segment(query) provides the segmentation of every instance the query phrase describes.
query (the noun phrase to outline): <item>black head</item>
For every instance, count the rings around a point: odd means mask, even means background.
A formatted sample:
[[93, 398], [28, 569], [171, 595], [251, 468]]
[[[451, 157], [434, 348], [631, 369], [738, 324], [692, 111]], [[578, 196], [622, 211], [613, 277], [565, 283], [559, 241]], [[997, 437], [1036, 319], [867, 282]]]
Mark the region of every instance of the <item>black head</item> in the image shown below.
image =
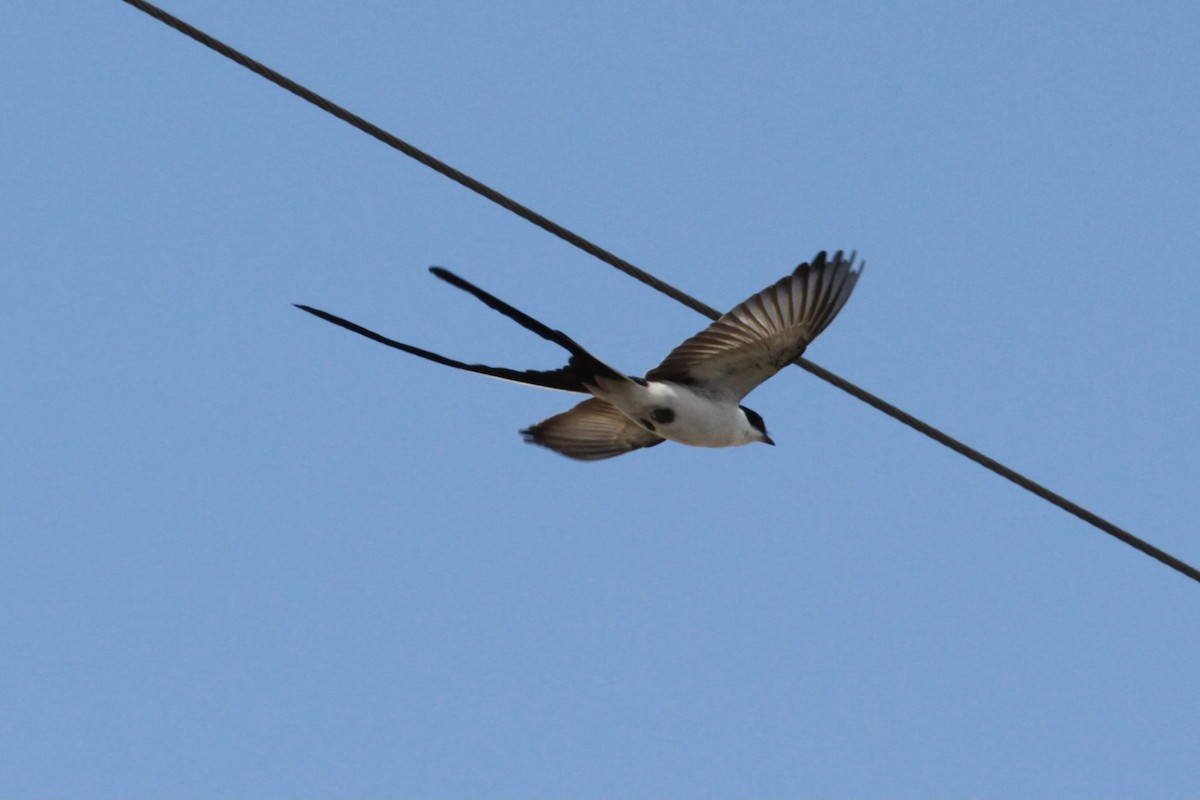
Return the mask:
[[755, 411], [744, 406], [739, 406], [745, 415], [751, 427], [761, 435], [761, 441], [767, 444], [773, 445], [775, 444], [767, 433], [765, 423], [761, 415]]

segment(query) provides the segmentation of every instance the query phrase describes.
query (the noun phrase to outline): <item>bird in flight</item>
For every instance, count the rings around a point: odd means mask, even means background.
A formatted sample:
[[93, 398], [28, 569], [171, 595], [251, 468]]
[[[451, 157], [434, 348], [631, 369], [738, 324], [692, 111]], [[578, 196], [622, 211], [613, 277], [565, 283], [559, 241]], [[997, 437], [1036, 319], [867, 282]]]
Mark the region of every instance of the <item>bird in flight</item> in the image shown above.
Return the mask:
[[554, 330], [443, 268], [431, 267], [431, 272], [531, 331], [569, 351], [568, 364], [555, 370], [517, 370], [462, 362], [396, 341], [324, 311], [301, 304], [297, 307], [320, 318], [391, 347], [446, 366], [539, 387], [592, 395], [574, 407], [521, 431], [526, 440], [579, 460], [600, 460], [670, 441], [698, 447], [727, 447], [759, 442], [774, 444], [759, 413], [739, 404], [753, 389], [799, 357], [814, 338], [829, 325], [847, 301], [863, 268], [852, 253], [846, 258], [840, 250], [830, 259], [823, 250], [809, 263], [801, 263], [794, 272], [741, 303], [699, 333], [683, 342], [643, 378], [628, 376], [602, 362], [561, 331]]

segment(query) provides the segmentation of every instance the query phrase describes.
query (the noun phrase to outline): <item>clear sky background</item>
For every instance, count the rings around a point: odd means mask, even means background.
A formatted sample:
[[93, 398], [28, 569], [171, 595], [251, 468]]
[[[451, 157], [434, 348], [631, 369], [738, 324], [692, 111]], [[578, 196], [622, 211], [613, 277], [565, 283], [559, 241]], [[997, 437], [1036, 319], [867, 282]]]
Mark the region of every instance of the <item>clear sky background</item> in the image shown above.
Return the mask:
[[[0, 255], [0, 441], [0, 797], [701, 797], [1193, 797], [1200, 782], [1200, 586], [985, 471], [800, 370], [787, 370], [751, 396], [780, 446], [705, 451], [670, 444], [599, 464], [582, 464], [522, 443], [517, 430], [565, 408], [571, 397], [448, 370], [383, 348], [292, 309], [291, 302], [315, 304], [402, 340], [472, 361], [539, 369], [561, 365], [562, 353], [425, 272], [441, 263], [570, 334], [612, 364], [640, 375], [706, 321], [117, 1], [13, 3], [0, 32]], [[1199, 562], [1200, 53], [1197, 3], [512, 3], [169, 0], [167, 9], [711, 304], [728, 309], [822, 249], [857, 248], [869, 264], [849, 305], [808, 356], [1194, 564]]]

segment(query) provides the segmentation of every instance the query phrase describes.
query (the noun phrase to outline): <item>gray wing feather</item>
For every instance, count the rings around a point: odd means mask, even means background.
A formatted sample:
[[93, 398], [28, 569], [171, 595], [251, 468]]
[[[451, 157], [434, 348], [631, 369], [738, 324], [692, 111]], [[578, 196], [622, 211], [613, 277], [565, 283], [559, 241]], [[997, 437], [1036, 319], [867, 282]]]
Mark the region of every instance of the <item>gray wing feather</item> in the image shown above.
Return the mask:
[[598, 460], [612, 457], [661, 443], [664, 439], [642, 428], [609, 403], [597, 398], [591, 398], [580, 403], [571, 409], [550, 418], [521, 432], [527, 442], [537, 444], [578, 460]]
[[670, 381], [696, 386], [738, 401], [760, 384], [800, 356], [812, 340], [829, 325], [847, 301], [862, 270], [862, 265], [854, 269], [855, 253], [846, 258], [840, 250], [829, 260], [823, 250], [811, 263], [803, 263], [790, 275], [748, 299], [673, 350], [661, 364], [646, 375], [647, 380]]

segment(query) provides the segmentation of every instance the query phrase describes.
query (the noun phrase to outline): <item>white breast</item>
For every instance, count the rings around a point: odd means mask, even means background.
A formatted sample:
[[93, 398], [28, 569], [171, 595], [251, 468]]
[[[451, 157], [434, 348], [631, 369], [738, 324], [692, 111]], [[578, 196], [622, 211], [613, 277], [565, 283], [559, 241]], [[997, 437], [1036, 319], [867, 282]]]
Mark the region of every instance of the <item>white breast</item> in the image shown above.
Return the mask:
[[[675, 383], [651, 381], [646, 387], [628, 381], [620, 386], [604, 386], [615, 391], [596, 395], [616, 406], [622, 413], [644, 426], [648, 423], [657, 435], [687, 445], [705, 447], [724, 447], [742, 445], [753, 441], [753, 435], [741, 410], [736, 403], [726, 401], [722, 402]], [[674, 412], [674, 420], [665, 423], [654, 421], [654, 410], [666, 408]]]

